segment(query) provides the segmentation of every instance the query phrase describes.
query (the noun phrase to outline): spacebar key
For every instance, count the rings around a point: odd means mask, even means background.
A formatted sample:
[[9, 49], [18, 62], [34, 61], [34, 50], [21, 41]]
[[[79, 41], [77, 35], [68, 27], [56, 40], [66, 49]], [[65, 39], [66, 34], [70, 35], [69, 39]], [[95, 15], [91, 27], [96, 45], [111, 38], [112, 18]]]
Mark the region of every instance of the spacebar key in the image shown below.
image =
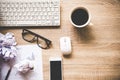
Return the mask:
[[26, 26], [37, 25], [36, 22], [37, 21], [17, 21], [17, 25], [20, 26]]

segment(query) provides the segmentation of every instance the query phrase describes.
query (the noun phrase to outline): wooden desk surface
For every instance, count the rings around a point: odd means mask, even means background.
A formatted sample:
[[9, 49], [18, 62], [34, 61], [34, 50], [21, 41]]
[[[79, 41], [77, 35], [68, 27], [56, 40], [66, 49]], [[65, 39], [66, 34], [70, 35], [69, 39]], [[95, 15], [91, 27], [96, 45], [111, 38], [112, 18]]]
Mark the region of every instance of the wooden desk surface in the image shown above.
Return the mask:
[[[43, 50], [43, 60], [44, 80], [49, 80], [49, 58], [51, 57], [63, 56], [63, 75], [64, 80], [120, 80], [120, 0], [61, 0], [61, 26], [58, 28], [45, 28], [29, 29], [52, 40], [52, 48], [47, 50]], [[92, 16], [91, 22], [94, 24], [83, 29], [77, 29], [73, 27], [69, 21], [69, 15], [71, 12], [71, 10], [78, 6], [82, 6], [88, 8]], [[59, 46], [59, 38], [65, 36], [70, 36], [72, 41], [72, 51], [73, 49], [72, 55], [68, 57], [64, 57], [61, 53]], [[5, 33], [9, 31], [15, 33], [15, 36], [17, 40], [18, 44], [31, 44], [23, 40], [21, 35], [22, 29], [3, 29], [5, 30], [0, 30], [0, 32]]]

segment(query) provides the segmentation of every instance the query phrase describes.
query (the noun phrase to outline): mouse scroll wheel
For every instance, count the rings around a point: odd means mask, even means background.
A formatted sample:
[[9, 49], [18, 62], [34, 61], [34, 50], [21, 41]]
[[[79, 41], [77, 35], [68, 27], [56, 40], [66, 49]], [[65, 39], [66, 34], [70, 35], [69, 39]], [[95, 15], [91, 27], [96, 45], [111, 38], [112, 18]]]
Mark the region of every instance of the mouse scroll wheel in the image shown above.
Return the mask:
[[65, 42], [66, 42], [65, 38], [64, 41]]

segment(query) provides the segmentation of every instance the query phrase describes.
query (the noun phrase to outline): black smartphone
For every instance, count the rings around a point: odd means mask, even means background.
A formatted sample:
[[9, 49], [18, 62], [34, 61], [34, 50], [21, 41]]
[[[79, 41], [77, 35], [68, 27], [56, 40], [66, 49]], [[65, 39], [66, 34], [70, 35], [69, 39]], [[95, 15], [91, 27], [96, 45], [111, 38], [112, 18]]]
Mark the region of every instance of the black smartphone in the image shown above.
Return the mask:
[[60, 58], [50, 58], [50, 80], [63, 80], [62, 77], [62, 59]]

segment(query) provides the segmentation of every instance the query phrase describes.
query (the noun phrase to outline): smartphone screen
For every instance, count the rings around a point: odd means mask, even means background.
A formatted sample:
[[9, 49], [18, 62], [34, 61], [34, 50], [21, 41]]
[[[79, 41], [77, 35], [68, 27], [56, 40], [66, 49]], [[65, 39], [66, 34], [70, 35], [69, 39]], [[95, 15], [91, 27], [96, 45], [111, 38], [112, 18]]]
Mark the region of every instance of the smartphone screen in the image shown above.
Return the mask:
[[50, 62], [50, 80], [62, 80], [62, 73], [61, 60], [54, 60], [56, 61], [53, 60], [51, 61]]

